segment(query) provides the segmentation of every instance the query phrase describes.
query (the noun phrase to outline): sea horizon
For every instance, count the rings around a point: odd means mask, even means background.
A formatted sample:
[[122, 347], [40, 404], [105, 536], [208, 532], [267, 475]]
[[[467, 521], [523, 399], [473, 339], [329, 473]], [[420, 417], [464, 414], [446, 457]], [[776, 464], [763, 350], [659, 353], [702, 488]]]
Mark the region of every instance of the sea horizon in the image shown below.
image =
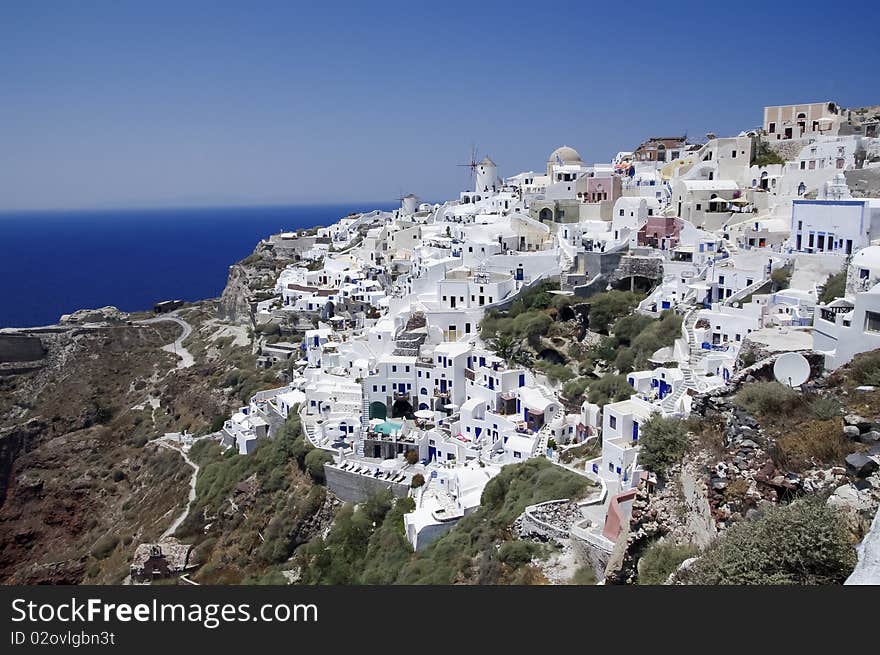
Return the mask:
[[190, 302], [219, 297], [226, 283], [230, 266], [251, 254], [259, 241], [277, 232], [332, 224], [349, 213], [397, 207], [396, 202], [374, 202], [279, 205], [23, 210], [0, 210], [0, 272], [4, 302], [0, 306], [0, 327], [33, 327], [54, 324], [64, 313], [112, 305], [126, 312], [150, 310], [155, 302], [177, 298]]

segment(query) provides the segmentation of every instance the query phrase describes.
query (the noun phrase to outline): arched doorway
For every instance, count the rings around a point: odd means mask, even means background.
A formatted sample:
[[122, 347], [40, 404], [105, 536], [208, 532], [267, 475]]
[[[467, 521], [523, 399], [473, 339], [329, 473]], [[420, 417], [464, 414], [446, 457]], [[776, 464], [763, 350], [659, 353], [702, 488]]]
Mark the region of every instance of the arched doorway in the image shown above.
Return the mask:
[[553, 213], [552, 209], [548, 208], [543, 208], [539, 214], [539, 220], [542, 222], [548, 222], [553, 220]]
[[385, 404], [381, 402], [376, 401], [371, 403], [369, 407], [369, 419], [381, 419], [383, 420], [387, 418], [387, 408]]

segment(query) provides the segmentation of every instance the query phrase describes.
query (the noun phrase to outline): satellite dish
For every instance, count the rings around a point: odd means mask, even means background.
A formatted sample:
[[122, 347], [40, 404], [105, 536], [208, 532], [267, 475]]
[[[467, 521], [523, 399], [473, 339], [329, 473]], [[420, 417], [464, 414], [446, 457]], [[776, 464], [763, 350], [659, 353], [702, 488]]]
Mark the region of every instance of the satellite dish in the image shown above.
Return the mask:
[[800, 386], [807, 381], [810, 375], [810, 364], [804, 356], [798, 353], [791, 352], [781, 355], [774, 364], [773, 372], [777, 381], [790, 387]]

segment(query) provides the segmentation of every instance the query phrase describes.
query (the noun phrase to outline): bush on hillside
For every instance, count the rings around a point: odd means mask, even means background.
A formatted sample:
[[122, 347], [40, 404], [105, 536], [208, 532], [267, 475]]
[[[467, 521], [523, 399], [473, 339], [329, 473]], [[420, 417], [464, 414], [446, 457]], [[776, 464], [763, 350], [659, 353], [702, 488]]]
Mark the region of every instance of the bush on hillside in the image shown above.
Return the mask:
[[659, 475], [664, 475], [670, 466], [679, 462], [687, 449], [688, 439], [686, 425], [681, 419], [664, 417], [659, 414], [655, 414], [641, 427], [639, 441], [641, 446], [639, 454], [639, 463], [645, 468]]
[[314, 447], [306, 456], [304, 460], [306, 470], [315, 482], [322, 482], [325, 480], [324, 465], [333, 461], [333, 455], [326, 451]]
[[636, 392], [629, 383], [624, 375], [605, 375], [590, 385], [588, 395], [589, 402], [602, 406], [610, 402], [615, 402], [627, 399]]
[[781, 416], [795, 407], [800, 399], [798, 392], [787, 386], [775, 381], [769, 382], [758, 382], [744, 385], [734, 398], [736, 404], [752, 413], [767, 416]]
[[613, 290], [595, 295], [589, 299], [589, 328], [596, 332], [607, 333], [610, 327], [620, 318], [629, 314], [640, 300], [641, 296], [633, 292]]
[[856, 562], [856, 554], [837, 511], [826, 506], [822, 498], [813, 496], [797, 500], [786, 506], [768, 508], [763, 516], [755, 520], [736, 523], [711, 545], [697, 561], [687, 569], [675, 574], [678, 580], [688, 584], [711, 585], [816, 585], [841, 584], [853, 570]]
[[861, 353], [855, 356], [852, 361], [851, 366], [852, 377], [858, 382], [865, 385], [869, 385], [880, 386], [880, 350], [875, 350], [869, 352]]
[[577, 402], [581, 400], [590, 382], [589, 378], [583, 377], [582, 377], [568, 381], [563, 387], [562, 393], [567, 399], [573, 402]]
[[842, 408], [839, 400], [832, 396], [819, 396], [812, 400], [809, 405], [810, 413], [817, 419], [827, 421], [840, 417], [842, 413]]
[[682, 562], [698, 554], [699, 549], [690, 544], [684, 545], [675, 544], [670, 541], [657, 541], [647, 548], [638, 563], [638, 575], [637, 582], [641, 585], [660, 585], [665, 584], [671, 574], [676, 571]]
[[555, 364], [545, 360], [538, 360], [534, 365], [535, 370], [540, 372], [547, 376], [551, 383], [565, 383], [573, 379], [575, 375], [571, 369], [562, 364]]

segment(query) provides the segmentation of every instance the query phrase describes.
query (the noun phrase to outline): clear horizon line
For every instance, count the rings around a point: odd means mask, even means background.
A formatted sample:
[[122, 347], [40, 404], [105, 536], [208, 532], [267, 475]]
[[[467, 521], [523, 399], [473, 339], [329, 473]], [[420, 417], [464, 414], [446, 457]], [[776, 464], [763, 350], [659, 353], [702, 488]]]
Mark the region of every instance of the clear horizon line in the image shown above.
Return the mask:
[[396, 203], [396, 198], [380, 200], [336, 201], [312, 201], [273, 203], [257, 203], [247, 204], [241, 203], [219, 204], [191, 204], [180, 205], [176, 204], [148, 205], [114, 205], [55, 207], [42, 207], [0, 208], [0, 214], [51, 213], [98, 212], [129, 211], [200, 210], [235, 209], [262, 209], [300, 207], [333, 207], [366, 206], [383, 206]]

